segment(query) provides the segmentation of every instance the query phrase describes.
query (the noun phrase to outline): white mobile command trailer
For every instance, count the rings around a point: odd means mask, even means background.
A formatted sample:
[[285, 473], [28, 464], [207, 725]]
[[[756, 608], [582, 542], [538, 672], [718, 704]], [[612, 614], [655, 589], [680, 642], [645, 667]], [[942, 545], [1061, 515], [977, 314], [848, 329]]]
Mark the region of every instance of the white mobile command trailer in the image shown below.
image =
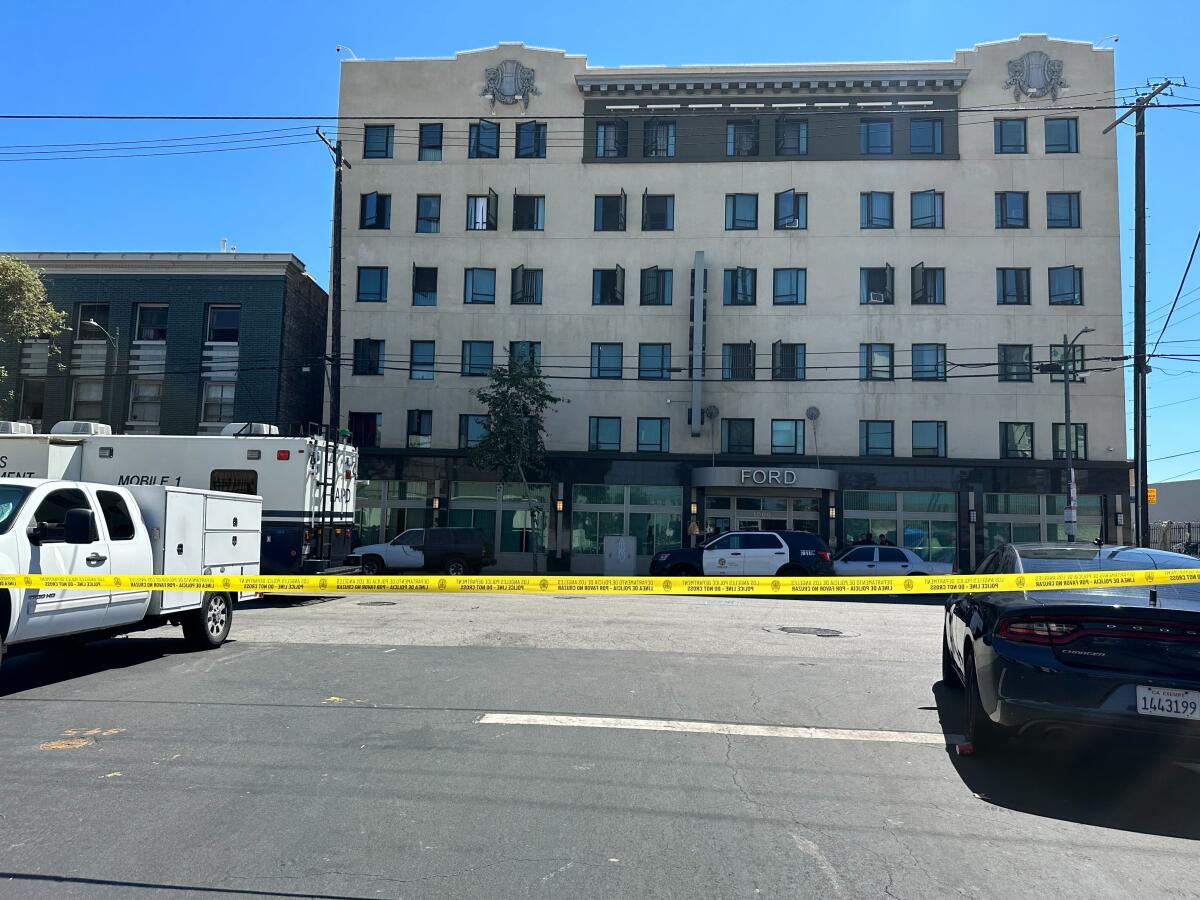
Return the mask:
[[257, 495], [263, 498], [262, 574], [319, 573], [342, 565], [352, 546], [358, 452], [354, 447], [317, 438], [279, 436], [276, 427], [250, 423], [232, 423], [222, 435], [197, 436], [96, 434], [96, 424], [64, 422], [55, 425], [51, 434], [0, 433], [0, 477], [60, 478], [123, 486], [165, 485]]
[[[0, 481], [0, 573], [22, 575], [59, 575], [89, 577], [113, 575], [258, 575], [262, 501], [260, 497], [163, 486], [121, 487], [67, 480], [14, 478]], [[80, 634], [112, 635], [170, 624], [182, 626], [187, 643], [199, 648], [218, 647], [228, 636], [235, 602], [247, 596], [231, 591], [183, 591], [81, 586], [66, 588], [32, 587], [0, 588], [0, 660], [6, 647]]]

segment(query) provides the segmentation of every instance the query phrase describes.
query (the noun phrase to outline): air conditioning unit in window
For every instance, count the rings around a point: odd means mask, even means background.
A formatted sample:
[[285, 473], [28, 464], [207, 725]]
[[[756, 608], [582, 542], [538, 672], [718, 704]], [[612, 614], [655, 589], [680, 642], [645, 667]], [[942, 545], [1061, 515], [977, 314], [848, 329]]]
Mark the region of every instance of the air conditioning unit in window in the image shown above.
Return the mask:
[[868, 304], [887, 304], [887, 294], [884, 292], [875, 291], [868, 294]]

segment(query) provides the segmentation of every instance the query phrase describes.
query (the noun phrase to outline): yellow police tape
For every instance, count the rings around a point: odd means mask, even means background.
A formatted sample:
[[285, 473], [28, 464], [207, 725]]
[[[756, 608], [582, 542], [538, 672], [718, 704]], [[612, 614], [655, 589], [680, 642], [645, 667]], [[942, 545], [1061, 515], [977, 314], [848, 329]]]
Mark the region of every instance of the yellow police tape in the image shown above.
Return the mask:
[[29, 575], [0, 574], [0, 589], [79, 589], [217, 591], [318, 594], [397, 592], [669, 594], [678, 595], [780, 594], [784, 595], [947, 594], [968, 592], [1068, 590], [1072, 589], [1153, 586], [1200, 582], [1200, 568], [1194, 569], [1065, 572], [1015, 575], [980, 575], [865, 577], [650, 577], [554, 575], [480, 576], [419, 575], [363, 576], [109, 575], [105, 576]]

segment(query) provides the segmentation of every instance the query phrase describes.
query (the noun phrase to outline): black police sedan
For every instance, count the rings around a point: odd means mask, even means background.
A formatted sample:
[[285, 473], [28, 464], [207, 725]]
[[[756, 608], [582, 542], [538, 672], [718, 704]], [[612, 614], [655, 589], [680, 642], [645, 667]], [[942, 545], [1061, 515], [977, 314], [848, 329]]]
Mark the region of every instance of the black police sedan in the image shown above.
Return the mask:
[[[942, 647], [943, 681], [964, 686], [966, 738], [976, 753], [999, 750], [1014, 732], [1066, 726], [1078, 734], [1081, 726], [1112, 732], [1164, 738], [1186, 754], [1200, 753], [1200, 583], [1058, 591], [1017, 591], [955, 595], [947, 600]], [[1015, 545], [998, 546], [982, 563], [976, 574], [1011, 574], [1074, 571], [1198, 568], [1200, 560], [1179, 554], [1135, 547], [1101, 547], [1077, 544]]]
[[735, 531], [725, 533], [696, 548], [682, 548], [658, 552], [652, 559], [650, 569], [651, 576], [684, 576], [707, 575], [736, 576], [786, 576], [793, 577], [828, 576], [834, 573], [829, 547], [819, 535], [797, 531]]

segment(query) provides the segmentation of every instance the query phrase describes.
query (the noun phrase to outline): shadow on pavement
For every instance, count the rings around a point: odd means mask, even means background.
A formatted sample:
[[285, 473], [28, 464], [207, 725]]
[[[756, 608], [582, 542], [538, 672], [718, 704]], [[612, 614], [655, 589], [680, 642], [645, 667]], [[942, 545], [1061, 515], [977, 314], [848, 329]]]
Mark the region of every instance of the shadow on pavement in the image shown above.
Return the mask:
[[274, 609], [282, 609], [317, 605], [342, 598], [346, 595], [312, 595], [290, 594], [269, 594], [256, 599], [238, 601], [237, 610]]
[[1059, 738], [1018, 736], [1001, 755], [982, 757], [958, 755], [953, 744], [963, 732], [963, 691], [939, 681], [933, 688], [941, 726], [946, 736], [951, 763], [964, 783], [982, 802], [1024, 813], [1081, 824], [1161, 836], [1200, 839], [1200, 775], [1178, 764], [1168, 748], [1161, 745], [1131, 745], [1104, 737], [1074, 734]]
[[37, 645], [31, 648], [11, 647], [5, 657], [0, 672], [0, 697], [10, 696], [21, 692], [65, 682], [99, 673], [140, 665], [160, 658], [194, 652], [179, 638], [106, 639], [95, 642], [65, 641]]

